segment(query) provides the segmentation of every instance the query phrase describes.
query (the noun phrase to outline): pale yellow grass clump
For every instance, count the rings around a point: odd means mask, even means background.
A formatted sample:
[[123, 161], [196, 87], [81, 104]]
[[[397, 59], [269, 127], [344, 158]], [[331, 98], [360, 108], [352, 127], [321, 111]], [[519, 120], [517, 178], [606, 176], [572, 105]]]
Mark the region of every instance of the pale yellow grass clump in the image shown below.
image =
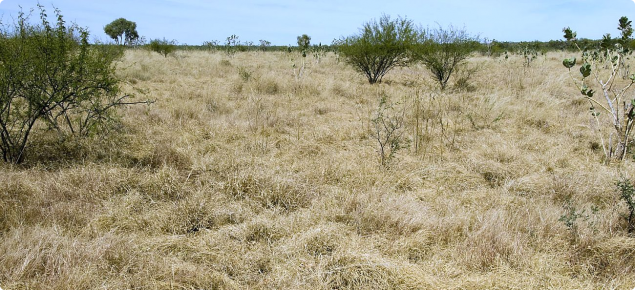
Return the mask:
[[[229, 56], [221, 52], [180, 51], [171, 57], [131, 50], [118, 65], [118, 73], [127, 83], [125, 89], [143, 99], [157, 100], [154, 104], [121, 109], [121, 120], [109, 136], [59, 145], [35, 136], [25, 166], [0, 165], [0, 286], [4, 289], [564, 289], [632, 289], [635, 285], [635, 238], [628, 235], [623, 216], [627, 207], [619, 200], [614, 183], [622, 176], [634, 176], [632, 157], [620, 165], [602, 165], [602, 154], [587, 108], [561, 65], [562, 54], [550, 53], [523, 67], [521, 58], [499, 59], [476, 57], [469, 62], [480, 70], [465, 86], [439, 91], [422, 66], [393, 70], [381, 84], [371, 85], [331, 54], [318, 62], [307, 56], [305, 70], [299, 75], [302, 59], [297, 53], [249, 52]], [[385, 168], [381, 167], [371, 120], [383, 94], [389, 98], [398, 112], [405, 111], [403, 143], [407, 144]], [[571, 230], [559, 219], [573, 208], [582, 213]]]

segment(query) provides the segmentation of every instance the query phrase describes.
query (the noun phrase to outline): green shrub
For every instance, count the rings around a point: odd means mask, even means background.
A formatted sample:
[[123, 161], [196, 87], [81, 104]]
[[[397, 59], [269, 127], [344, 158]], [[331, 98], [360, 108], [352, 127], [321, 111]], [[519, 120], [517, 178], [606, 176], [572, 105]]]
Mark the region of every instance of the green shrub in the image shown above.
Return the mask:
[[381, 82], [386, 73], [396, 67], [409, 65], [412, 61], [410, 54], [410, 50], [417, 42], [418, 34], [412, 21], [404, 18], [399, 18], [392, 21], [389, 16], [384, 15], [378, 21], [373, 20], [364, 24], [361, 30], [361, 34], [347, 37], [339, 40], [335, 43], [338, 47], [338, 51], [348, 64], [352, 65], [355, 69], [366, 76], [370, 84]]
[[21, 12], [13, 26], [0, 26], [0, 151], [5, 162], [19, 163], [24, 160], [29, 138], [34, 129], [46, 129], [58, 132], [61, 138], [70, 135], [83, 137], [97, 132], [112, 120], [114, 107], [131, 103], [125, 102], [129, 95], [119, 96], [119, 80], [115, 75], [115, 68], [111, 63], [122, 55], [122, 50], [118, 47], [98, 45], [91, 46], [88, 42], [89, 33], [76, 25], [67, 25], [58, 9], [54, 10], [57, 20], [53, 26], [49, 23], [43, 6], [39, 5], [41, 25], [32, 25], [28, 16]]
[[174, 52], [176, 49], [176, 45], [174, 39], [173, 41], [169, 41], [164, 38], [165, 39], [158, 40], [160, 39], [151, 40], [149, 46], [150, 50], [158, 53], [166, 57], [170, 54]]
[[415, 56], [429, 69], [432, 74], [434, 79], [438, 82], [443, 91], [446, 87], [448, 82], [452, 74], [479, 46], [478, 37], [470, 35], [465, 29], [458, 29], [450, 26], [447, 28], [428, 29], [420, 34], [421, 38], [418, 45], [415, 48]]
[[628, 223], [628, 229], [629, 233], [635, 232], [635, 188], [630, 180], [626, 178], [624, 178], [616, 183], [616, 184], [620, 192], [620, 198], [626, 202], [629, 212], [626, 218]]

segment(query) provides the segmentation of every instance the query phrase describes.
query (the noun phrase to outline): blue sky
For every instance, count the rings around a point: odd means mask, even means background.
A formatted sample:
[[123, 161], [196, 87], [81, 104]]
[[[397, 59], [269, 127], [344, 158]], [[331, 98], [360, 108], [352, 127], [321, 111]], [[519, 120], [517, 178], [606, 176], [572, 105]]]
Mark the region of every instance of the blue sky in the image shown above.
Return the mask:
[[[626, 16], [635, 21], [635, 5], [634, 0], [442, 0], [409, 1], [405, 0], [338, 0], [243, 0], [227, 1], [209, 0], [39, 0], [51, 13], [53, 5], [61, 10], [65, 18], [89, 29], [93, 40], [111, 41], [102, 31], [105, 25], [120, 17], [136, 22], [138, 33], [148, 39], [163, 38], [189, 44], [201, 44], [205, 41], [214, 40], [223, 41], [232, 34], [238, 35], [241, 41], [251, 41], [257, 44], [260, 39], [268, 40], [276, 45], [295, 45], [297, 35], [306, 34], [312, 37], [311, 43], [330, 44], [333, 39], [357, 33], [362, 24], [383, 14], [406, 17], [423, 26], [450, 25], [464, 28], [471, 33], [486, 38], [504, 41], [521, 41], [562, 39], [562, 27], [569, 26], [577, 32], [579, 37], [600, 38], [604, 33], [619, 34], [616, 29], [619, 17]], [[12, 22], [21, 5], [25, 11], [36, 6], [38, 0], [0, 0], [0, 13], [3, 23]]]

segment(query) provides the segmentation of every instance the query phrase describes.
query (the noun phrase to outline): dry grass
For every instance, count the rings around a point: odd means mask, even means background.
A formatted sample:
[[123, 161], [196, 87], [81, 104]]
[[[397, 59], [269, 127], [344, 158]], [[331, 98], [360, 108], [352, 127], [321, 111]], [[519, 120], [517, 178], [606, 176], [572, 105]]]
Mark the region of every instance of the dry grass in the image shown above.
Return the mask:
[[[168, 58], [142, 51], [128, 51], [118, 73], [130, 83], [127, 90], [147, 92], [138, 97], [156, 99], [156, 104], [122, 109], [121, 126], [108, 137], [84, 143], [53, 144], [37, 137], [25, 166], [0, 165], [0, 286], [4, 289], [540, 289], [632, 289], [635, 285], [635, 238], [629, 237], [614, 182], [622, 175], [635, 176], [631, 157], [622, 165], [603, 166], [585, 104], [576, 99], [579, 95], [570, 84], [557, 53], [540, 58], [524, 69], [521, 58], [508, 60], [475, 58], [470, 63], [481, 69], [469, 82], [440, 93], [422, 67], [394, 70], [380, 84], [371, 86], [331, 54], [318, 64], [307, 58], [307, 68], [298, 79], [292, 65], [301, 57], [285, 53], [242, 52], [230, 58], [222, 53], [180, 51]], [[370, 120], [383, 93], [406, 108], [404, 141], [411, 146], [399, 152], [388, 168], [381, 168]], [[559, 219], [572, 208], [582, 213], [571, 230]]]

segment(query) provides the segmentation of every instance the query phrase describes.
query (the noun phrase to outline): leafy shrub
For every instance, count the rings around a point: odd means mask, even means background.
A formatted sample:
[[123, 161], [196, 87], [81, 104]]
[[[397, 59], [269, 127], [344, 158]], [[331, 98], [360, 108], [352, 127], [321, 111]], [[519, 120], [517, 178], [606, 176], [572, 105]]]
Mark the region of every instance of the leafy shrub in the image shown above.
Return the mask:
[[410, 55], [410, 49], [416, 44], [417, 40], [418, 34], [412, 21], [404, 18], [399, 18], [392, 21], [389, 16], [385, 15], [377, 21], [375, 20], [365, 23], [361, 29], [361, 34], [347, 37], [336, 41], [336, 45], [338, 45], [338, 51], [348, 64], [352, 65], [358, 71], [366, 76], [370, 84], [381, 82], [386, 73], [396, 67], [402, 66], [406, 66], [412, 62]]
[[448, 82], [452, 74], [479, 46], [478, 37], [470, 35], [465, 29], [458, 29], [450, 26], [445, 29], [441, 27], [434, 29], [428, 29], [420, 34], [422, 39], [419, 44], [415, 48], [415, 54], [430, 71], [435, 79], [440, 85], [443, 91], [446, 87]]
[[125, 101], [128, 95], [120, 96], [119, 80], [115, 75], [115, 68], [111, 63], [122, 55], [122, 49], [106, 46], [91, 46], [88, 42], [88, 32], [76, 25], [67, 26], [59, 10], [55, 10], [57, 21], [53, 26], [49, 23], [43, 6], [39, 5], [41, 25], [31, 25], [29, 17], [22, 12], [18, 15], [17, 22], [12, 27], [4, 26], [0, 29], [0, 151], [5, 162], [18, 163], [23, 162], [29, 139], [34, 128], [45, 128], [58, 132], [61, 138], [69, 135], [82, 137], [97, 132], [112, 120], [114, 108], [120, 105], [132, 104]]
[[176, 49], [176, 44], [174, 40], [173, 41], [169, 41], [164, 38], [165, 39], [158, 40], [160, 39], [151, 40], [149, 46], [150, 50], [158, 53], [166, 57], [170, 54], [174, 52]]
[[629, 212], [628, 216], [626, 217], [628, 224], [629, 230], [628, 228], [629, 233], [635, 232], [635, 188], [630, 180], [626, 178], [624, 178], [616, 183], [616, 184], [620, 192], [620, 198], [626, 202]]

